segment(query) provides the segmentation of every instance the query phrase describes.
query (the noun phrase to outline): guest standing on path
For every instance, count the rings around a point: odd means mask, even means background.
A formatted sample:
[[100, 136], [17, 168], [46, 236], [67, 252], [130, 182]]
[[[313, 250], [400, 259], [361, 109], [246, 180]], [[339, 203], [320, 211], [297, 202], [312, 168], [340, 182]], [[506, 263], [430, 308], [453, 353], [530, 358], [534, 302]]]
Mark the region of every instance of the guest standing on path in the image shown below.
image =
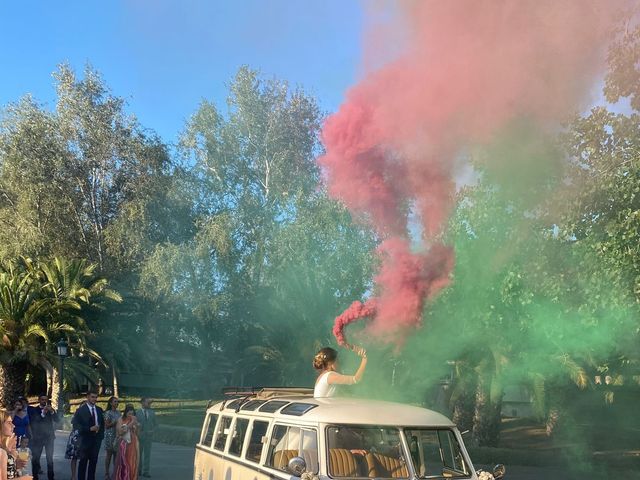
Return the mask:
[[139, 442], [138, 437], [139, 425], [133, 405], [127, 404], [121, 418], [117, 422], [116, 429], [118, 450], [114, 480], [138, 480], [139, 456]]
[[78, 463], [80, 444], [79, 446], [80, 440], [79, 433], [77, 425], [73, 424], [75, 417], [72, 421], [72, 427], [68, 439], [65, 451], [65, 459], [70, 460], [71, 478], [70, 480], [77, 480], [77, 463]]
[[55, 435], [55, 425], [58, 421], [58, 417], [56, 412], [51, 405], [47, 395], [39, 395], [39, 405], [30, 409], [30, 420], [32, 436], [31, 444], [32, 458], [32, 468], [34, 480], [38, 480], [40, 471], [40, 459], [44, 447], [47, 463], [47, 474], [48, 480], [54, 480], [54, 464], [53, 459]]
[[86, 403], [79, 408], [75, 413], [72, 422], [79, 434], [79, 463], [78, 480], [95, 480], [95, 475], [99, 451], [104, 435], [104, 417], [102, 409], [96, 405], [97, 395], [96, 391], [88, 391]]
[[27, 463], [23, 467], [18, 470], [18, 474], [24, 476], [28, 476], [32, 477], [32, 461], [31, 463], [32, 455], [31, 450], [29, 447], [29, 438], [25, 437], [21, 437], [19, 446], [17, 449], [18, 459]]
[[116, 440], [117, 433], [116, 430], [116, 425], [122, 414], [118, 411], [119, 399], [113, 396], [109, 398], [107, 405], [107, 409], [104, 414], [105, 420], [105, 435], [104, 439], [106, 456], [105, 457], [105, 479], [110, 480], [110, 468], [112, 462], [115, 470], [116, 457], [118, 450], [118, 446]]
[[14, 427], [11, 413], [4, 410], [0, 410], [0, 480], [31, 480], [32, 476], [19, 476], [18, 471], [24, 467], [25, 463], [18, 456], [16, 442], [16, 438], [13, 432]]
[[138, 434], [140, 446], [140, 463], [139, 472], [141, 477], [150, 477], [150, 456], [153, 437], [157, 424], [155, 413], [151, 406], [153, 401], [147, 397], [141, 397], [141, 408], [135, 413], [140, 426]]
[[13, 422], [14, 428], [14, 433], [17, 439], [18, 444], [23, 436], [31, 439], [31, 431], [30, 427], [29, 416], [26, 410], [22, 401], [19, 399], [14, 402], [14, 409], [12, 413]]

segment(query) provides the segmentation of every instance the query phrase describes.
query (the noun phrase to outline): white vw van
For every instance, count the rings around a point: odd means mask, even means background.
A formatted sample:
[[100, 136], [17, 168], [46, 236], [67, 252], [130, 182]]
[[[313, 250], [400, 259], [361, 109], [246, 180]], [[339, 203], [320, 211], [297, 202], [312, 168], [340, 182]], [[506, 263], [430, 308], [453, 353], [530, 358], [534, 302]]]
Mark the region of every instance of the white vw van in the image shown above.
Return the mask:
[[[445, 478], [478, 479], [457, 427], [441, 414], [422, 408], [395, 403], [353, 398], [314, 398], [310, 389], [265, 388], [227, 391], [228, 398], [208, 408], [194, 460], [194, 480], [293, 480], [302, 476], [304, 480], [355, 479], [434, 479]], [[498, 479], [504, 474], [504, 466], [496, 466], [494, 473]]]

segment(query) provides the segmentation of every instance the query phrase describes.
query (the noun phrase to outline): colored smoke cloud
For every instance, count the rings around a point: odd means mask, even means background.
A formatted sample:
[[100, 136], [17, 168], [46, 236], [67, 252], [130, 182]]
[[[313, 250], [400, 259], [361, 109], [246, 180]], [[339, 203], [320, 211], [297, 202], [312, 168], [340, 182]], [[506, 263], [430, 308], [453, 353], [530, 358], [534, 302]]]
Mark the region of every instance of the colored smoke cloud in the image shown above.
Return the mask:
[[[343, 202], [356, 216], [368, 219], [383, 240], [378, 252], [381, 264], [376, 280], [376, 297], [363, 305], [357, 302], [336, 319], [334, 331], [340, 343], [344, 342], [343, 326], [364, 316], [372, 317], [369, 331], [395, 339], [420, 323], [425, 302], [448, 284], [454, 263], [452, 250], [442, 244], [440, 239], [453, 206], [455, 190], [455, 160], [464, 150], [489, 143], [512, 123], [525, 119], [533, 130], [539, 129], [541, 136], [585, 104], [587, 92], [601, 68], [608, 38], [625, 2], [596, 0], [460, 1], [421, 0], [401, 3], [396, 35], [401, 29], [405, 47], [393, 60], [365, 76], [361, 82], [349, 90], [339, 111], [328, 118], [322, 133], [327, 153], [319, 160], [327, 176], [330, 194]], [[420, 250], [412, 253], [407, 214], [412, 210], [422, 222], [423, 240]], [[389, 42], [393, 41], [394, 28], [384, 30]], [[373, 43], [383, 45], [386, 40], [378, 38]]]

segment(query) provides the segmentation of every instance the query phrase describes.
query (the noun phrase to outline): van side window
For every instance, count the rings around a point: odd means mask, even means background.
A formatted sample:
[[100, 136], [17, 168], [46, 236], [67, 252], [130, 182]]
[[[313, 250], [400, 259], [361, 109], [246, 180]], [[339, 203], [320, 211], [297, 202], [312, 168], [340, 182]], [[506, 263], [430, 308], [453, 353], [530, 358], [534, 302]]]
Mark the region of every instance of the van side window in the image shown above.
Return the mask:
[[210, 447], [212, 442], [218, 417], [218, 414], [209, 414], [205, 425], [205, 429], [203, 429], [203, 436], [201, 440], [201, 444]]
[[267, 465], [276, 469], [285, 471], [289, 461], [294, 457], [299, 456], [303, 458], [307, 465], [307, 471], [317, 473], [318, 469], [318, 461], [317, 434], [315, 430], [283, 425], [275, 425], [272, 434], [269, 446], [269, 452], [267, 458]]
[[[409, 479], [409, 472], [407, 462], [404, 456], [400, 433], [398, 427], [379, 426], [335, 425], [327, 427], [326, 436], [328, 451], [328, 473], [331, 478], [342, 478], [361, 477], [373, 479]], [[441, 471], [429, 476], [419, 478], [432, 478], [446, 476]]]
[[245, 418], [236, 418], [236, 420], [232, 435], [231, 441], [229, 449], [229, 453], [236, 456], [240, 456], [241, 454], [247, 429], [249, 422], [249, 420]]
[[214, 449], [224, 451], [225, 446], [227, 438], [229, 434], [230, 427], [232, 418], [230, 417], [223, 416], [218, 423], [218, 427], [216, 433], [216, 438], [215, 442]]
[[263, 446], [263, 440], [267, 431], [269, 422], [254, 420], [248, 447], [247, 446], [246, 458], [251, 461], [258, 463], [261, 457]]

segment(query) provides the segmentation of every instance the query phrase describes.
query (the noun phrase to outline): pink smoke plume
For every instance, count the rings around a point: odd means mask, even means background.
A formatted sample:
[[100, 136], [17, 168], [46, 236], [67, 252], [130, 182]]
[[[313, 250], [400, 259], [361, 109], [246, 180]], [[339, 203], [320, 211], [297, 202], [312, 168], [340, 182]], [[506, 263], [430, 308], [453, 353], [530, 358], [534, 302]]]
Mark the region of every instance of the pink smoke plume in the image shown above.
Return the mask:
[[[601, 66], [606, 40], [625, 1], [577, 0], [463, 1], [420, 0], [399, 3], [405, 48], [394, 60], [373, 72], [348, 91], [343, 106], [324, 123], [323, 134], [326, 153], [321, 159], [331, 194], [359, 216], [367, 218], [384, 241], [379, 249], [381, 268], [375, 279], [377, 297], [363, 304], [356, 302], [335, 320], [334, 335], [343, 344], [345, 325], [362, 317], [371, 317], [370, 331], [385, 336], [419, 326], [425, 302], [448, 283], [453, 267], [453, 251], [438, 242], [452, 208], [455, 189], [453, 167], [455, 158], [466, 147], [488, 142], [512, 121], [524, 118], [541, 127], [556, 124], [579, 107]], [[423, 245], [420, 252], [410, 251], [407, 205], [418, 215], [423, 227]]]

